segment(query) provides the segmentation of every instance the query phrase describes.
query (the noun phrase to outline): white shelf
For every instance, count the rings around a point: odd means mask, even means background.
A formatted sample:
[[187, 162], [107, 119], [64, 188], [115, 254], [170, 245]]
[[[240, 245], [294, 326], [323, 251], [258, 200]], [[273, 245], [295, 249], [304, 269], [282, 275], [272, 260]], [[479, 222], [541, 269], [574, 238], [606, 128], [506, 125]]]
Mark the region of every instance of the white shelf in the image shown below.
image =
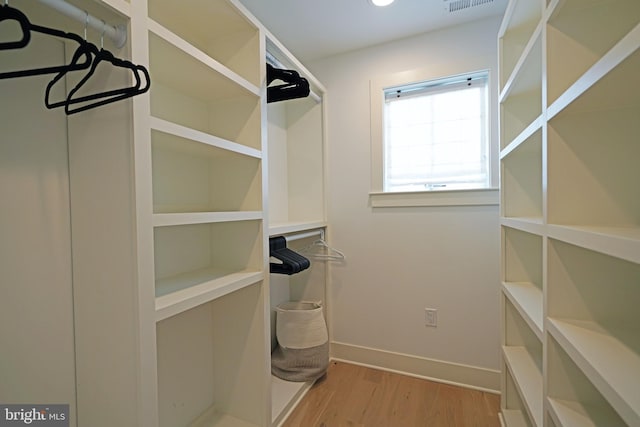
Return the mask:
[[519, 63], [521, 67], [522, 58], [528, 55], [524, 54], [533, 38], [532, 36], [539, 24], [542, 13], [542, 8], [540, 2], [521, 0], [509, 1], [502, 24], [499, 30], [498, 37], [500, 44], [500, 92], [517, 69]]
[[508, 97], [512, 95], [516, 92], [528, 92], [538, 88], [541, 74], [539, 78], [536, 73], [531, 72], [532, 68], [528, 61], [539, 61], [540, 39], [542, 31], [542, 26], [539, 22], [531, 36], [515, 66], [512, 73], [502, 88], [499, 98], [501, 103]]
[[203, 269], [156, 281], [156, 297], [155, 301], [156, 321], [160, 321], [167, 318], [245, 287], [255, 284], [264, 278], [264, 273], [259, 271], [227, 272], [214, 269]]
[[542, 427], [543, 407], [543, 386], [542, 375], [538, 367], [532, 357], [524, 347], [510, 347], [504, 346], [503, 351], [504, 359], [509, 370], [510, 371], [528, 414], [533, 421], [536, 427]]
[[636, 263], [640, 263], [640, 227], [613, 227], [591, 226], [576, 226], [548, 225], [547, 228], [549, 237], [591, 250]]
[[605, 411], [601, 411], [598, 407], [583, 405], [579, 403], [560, 399], [548, 398], [549, 408], [549, 412], [555, 424], [559, 427], [596, 427], [612, 425], [618, 425], [613, 423], [609, 413]]
[[[574, 101], [578, 101], [576, 110], [588, 111], [592, 109], [604, 110], [623, 105], [628, 105], [630, 96], [637, 100], [638, 88], [634, 85], [626, 84], [634, 77], [636, 68], [634, 64], [638, 61], [640, 42], [640, 23], [624, 37], [608, 52], [589, 69], [551, 104], [547, 111], [549, 121], [562, 111], [571, 105]], [[594, 87], [600, 90], [592, 90], [596, 96], [586, 96], [586, 102], [578, 99]], [[635, 63], [630, 66], [620, 68], [621, 72], [609, 74], [629, 60]], [[616, 88], [614, 97], [611, 91], [612, 87]]]
[[501, 176], [502, 186], [501, 190], [502, 202], [502, 215], [506, 217], [532, 217], [542, 219], [543, 207], [543, 159], [542, 130], [539, 128], [502, 159], [501, 166], [502, 172]]
[[277, 426], [282, 422], [288, 414], [295, 406], [299, 400], [303, 397], [313, 384], [313, 382], [293, 382], [284, 380], [272, 375], [271, 377], [272, 415], [272, 425]]
[[525, 321], [536, 335], [540, 341], [543, 341], [543, 294], [541, 289], [531, 283], [518, 283], [508, 282], [503, 284], [503, 291], [507, 297], [518, 310]]
[[519, 230], [525, 232], [542, 236], [545, 229], [543, 223], [543, 219], [540, 217], [501, 217], [500, 221], [501, 225], [507, 227]]
[[327, 226], [326, 221], [310, 221], [306, 222], [301, 221], [301, 222], [280, 223], [274, 224], [269, 226], [269, 236], [274, 236], [283, 234], [287, 234], [303, 232], [326, 228]]
[[127, 17], [131, 16], [131, 9], [129, 1], [119, 0], [101, 0], [101, 2], [107, 5], [113, 9], [117, 12]]
[[215, 406], [212, 406], [199, 417], [190, 424], [189, 427], [259, 427], [259, 425], [243, 420], [228, 414], [222, 413], [217, 411]]
[[543, 117], [544, 116], [540, 115], [516, 137], [510, 141], [503, 141], [508, 143], [507, 147], [503, 147], [500, 153], [500, 159], [502, 160], [508, 156], [522, 144], [526, 141], [536, 132], [541, 129], [544, 123]]
[[[615, 45], [631, 32], [640, 21], [640, 4], [634, 0], [587, 1], [584, 0], [564, 0], [557, 3], [548, 20], [547, 31], [547, 63], [548, 103], [551, 104], [597, 62], [612, 65], [618, 63], [614, 56], [606, 56], [617, 51]], [[598, 32], [592, 31], [597, 27]]]
[[261, 25], [235, 0], [190, 0], [189, 7], [185, 7], [179, 2], [168, 2], [164, 0], [148, 0], [148, 13], [150, 18], [174, 33], [198, 50], [249, 81], [256, 86], [260, 85], [260, 74], [264, 59], [260, 56], [260, 43], [261, 33], [259, 29]]
[[236, 96], [243, 94], [259, 97], [259, 89], [236, 76], [216, 62], [203, 54], [192, 57], [190, 46], [178, 37], [154, 23], [152, 29], [159, 32], [152, 31], [149, 35], [150, 45], [150, 71], [152, 79], [160, 83], [174, 88], [195, 98], [207, 101]]
[[594, 322], [583, 322], [568, 320], [548, 319], [547, 328], [551, 334], [611, 405], [629, 425], [640, 425], [640, 394], [637, 387], [640, 383], [640, 355], [637, 350], [640, 344], [638, 329], [625, 331], [617, 331], [618, 335], [624, 335], [627, 342], [633, 343], [634, 348], [629, 346], [610, 334], [604, 329]]
[[150, 123], [151, 129], [182, 138], [198, 142], [210, 147], [214, 147], [255, 158], [262, 159], [262, 154], [260, 150], [249, 147], [193, 129], [155, 117], [150, 117]]
[[528, 424], [524, 414], [519, 410], [510, 409], [506, 409], [501, 411], [502, 417], [504, 421], [506, 427], [528, 427]]
[[198, 224], [241, 221], [256, 220], [262, 219], [262, 211], [249, 211], [245, 212], [204, 212], [182, 213], [165, 213], [153, 215], [153, 226], [156, 227]]
[[[189, 43], [150, 18], [149, 17], [148, 24], [149, 30], [159, 37], [172, 45], [181, 51], [189, 57], [195, 59], [213, 71], [239, 86], [243, 88], [248, 92], [258, 96], [261, 94], [259, 88], [208, 55], [195, 47]], [[157, 60], [163, 60], [165, 65], [169, 67], [166, 73], [175, 73], [177, 70], [169, 62], [174, 56], [170, 54], [169, 58], [164, 58], [168, 51], [163, 51], [163, 55]], [[187, 72], [177, 74], [179, 74], [187, 80], [191, 79], [191, 74]], [[203, 84], [203, 88], [210, 87], [210, 84]]]

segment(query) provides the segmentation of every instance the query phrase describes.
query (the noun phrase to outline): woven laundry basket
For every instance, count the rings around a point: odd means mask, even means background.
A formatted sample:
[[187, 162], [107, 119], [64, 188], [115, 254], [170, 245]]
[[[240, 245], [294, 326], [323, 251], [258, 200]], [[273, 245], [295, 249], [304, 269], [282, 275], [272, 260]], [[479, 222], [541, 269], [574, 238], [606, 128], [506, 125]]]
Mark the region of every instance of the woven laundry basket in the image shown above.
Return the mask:
[[329, 364], [329, 346], [327, 329], [323, 313], [322, 304], [318, 302], [285, 302], [276, 307], [276, 335], [278, 344], [272, 355], [272, 374], [284, 380], [298, 382], [313, 381], [325, 375]]

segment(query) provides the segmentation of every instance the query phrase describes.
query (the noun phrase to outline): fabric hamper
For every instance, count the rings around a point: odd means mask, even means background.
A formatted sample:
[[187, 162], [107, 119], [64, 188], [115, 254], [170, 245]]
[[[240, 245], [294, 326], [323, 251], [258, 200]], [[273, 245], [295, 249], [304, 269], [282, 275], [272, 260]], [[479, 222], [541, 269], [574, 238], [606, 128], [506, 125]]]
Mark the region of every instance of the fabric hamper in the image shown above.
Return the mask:
[[317, 302], [285, 302], [276, 307], [276, 336], [278, 344], [272, 354], [272, 374], [284, 380], [298, 382], [313, 381], [325, 375], [329, 364], [329, 346], [327, 329], [321, 303]]

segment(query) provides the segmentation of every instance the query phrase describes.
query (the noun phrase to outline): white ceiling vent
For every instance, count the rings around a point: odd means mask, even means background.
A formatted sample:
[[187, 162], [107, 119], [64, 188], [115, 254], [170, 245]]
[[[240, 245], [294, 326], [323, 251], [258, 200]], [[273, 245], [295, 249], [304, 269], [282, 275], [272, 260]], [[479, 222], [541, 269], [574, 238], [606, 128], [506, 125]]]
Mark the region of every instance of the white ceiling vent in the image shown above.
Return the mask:
[[448, 9], [449, 13], [457, 12], [463, 10], [473, 7], [479, 6], [491, 3], [495, 0], [452, 0], [448, 2]]

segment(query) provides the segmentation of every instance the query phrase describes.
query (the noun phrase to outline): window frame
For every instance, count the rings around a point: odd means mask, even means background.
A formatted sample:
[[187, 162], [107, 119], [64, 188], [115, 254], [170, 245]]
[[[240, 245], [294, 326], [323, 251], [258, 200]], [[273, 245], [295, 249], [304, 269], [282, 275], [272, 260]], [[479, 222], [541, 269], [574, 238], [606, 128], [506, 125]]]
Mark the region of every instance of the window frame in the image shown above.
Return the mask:
[[[494, 124], [492, 119], [495, 113], [492, 108], [495, 102], [491, 71], [486, 69], [444, 76], [435, 76], [428, 70], [413, 70], [396, 73], [370, 80], [371, 122], [371, 179], [370, 204], [373, 208], [382, 207], [443, 206], [492, 205], [499, 205], [499, 191], [497, 187], [497, 161]], [[488, 88], [488, 109], [487, 113], [488, 125], [487, 131], [489, 187], [472, 189], [445, 189], [416, 191], [394, 192], [384, 190], [385, 162], [384, 141], [385, 125], [384, 121], [385, 93], [389, 89], [432, 81], [460, 78], [486, 72]]]

